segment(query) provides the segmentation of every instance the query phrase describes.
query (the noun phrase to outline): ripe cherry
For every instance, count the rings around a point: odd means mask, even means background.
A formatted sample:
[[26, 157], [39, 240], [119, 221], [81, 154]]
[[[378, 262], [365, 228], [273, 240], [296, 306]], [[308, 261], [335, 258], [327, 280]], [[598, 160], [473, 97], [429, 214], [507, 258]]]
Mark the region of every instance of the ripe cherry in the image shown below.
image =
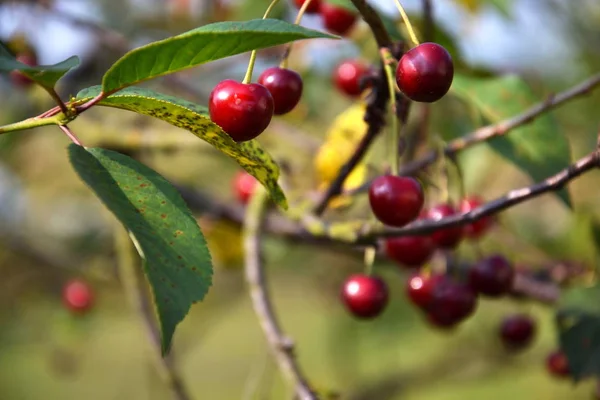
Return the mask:
[[[494, 222], [493, 217], [483, 217], [475, 222], [464, 226], [465, 235], [469, 238], [473, 239], [477, 239], [487, 232]], [[465, 213], [477, 208], [485, 203], [481, 198], [474, 196], [463, 199], [459, 206], [459, 213]]]
[[[448, 249], [454, 248], [459, 244], [463, 237], [463, 230], [462, 226], [454, 226], [456, 227], [443, 228], [436, 231], [431, 234], [431, 237], [438, 247]], [[449, 204], [440, 204], [434, 207], [433, 207], [427, 211], [426, 218], [436, 221], [456, 214], [455, 208]]]
[[355, 316], [362, 319], [369, 319], [378, 316], [386, 308], [388, 301], [388, 288], [386, 283], [379, 277], [360, 274], [356, 274], [351, 276], [344, 282], [341, 295], [343, 302], [348, 310]]
[[523, 314], [515, 314], [504, 319], [500, 327], [500, 336], [506, 348], [513, 350], [520, 350], [528, 346], [532, 341], [535, 335], [536, 328], [534, 320], [529, 315]]
[[[321, 4], [321, 0], [312, 0], [308, 6], [305, 11], [307, 14], [311, 14], [318, 13], [320, 9]], [[302, 6], [307, 0], [294, 0], [294, 3], [299, 10]]]
[[322, 17], [325, 28], [333, 33], [343, 36], [349, 32], [354, 25], [357, 19], [357, 14], [345, 8], [324, 2], [320, 7], [320, 13]]
[[273, 97], [274, 107], [274, 114], [279, 115], [286, 114], [296, 107], [301, 97], [303, 89], [303, 82], [301, 76], [296, 72], [289, 69], [276, 67], [272, 67], [265, 70], [259, 77], [257, 82], [267, 88]]
[[491, 297], [499, 297], [507, 293], [511, 290], [515, 274], [514, 268], [505, 257], [498, 255], [494, 255], [483, 259], [470, 268], [469, 275], [469, 283], [472, 288], [483, 295]]
[[448, 92], [453, 80], [454, 70], [452, 58], [445, 48], [438, 44], [429, 42], [420, 44], [407, 52], [402, 56], [398, 64], [396, 72], [396, 80], [399, 88], [407, 97], [415, 101], [432, 103], [440, 99]]
[[439, 280], [433, 288], [431, 296], [431, 301], [427, 308], [431, 323], [441, 327], [449, 327], [454, 325], [463, 320], [472, 314], [476, 308], [477, 300], [476, 294], [466, 285], [454, 281], [449, 278]]
[[84, 281], [78, 279], [74, 279], [66, 283], [63, 289], [62, 295], [65, 306], [71, 311], [78, 313], [84, 313], [93, 305], [94, 297], [91, 287]]
[[346, 60], [338, 65], [334, 71], [333, 75], [333, 79], [338, 89], [343, 93], [351, 97], [355, 97], [360, 96], [364, 88], [363, 87], [364, 79], [368, 74], [370, 70], [368, 65], [358, 60]]
[[558, 350], [548, 355], [546, 361], [546, 365], [547, 369], [551, 375], [558, 377], [568, 377], [570, 374], [570, 369], [567, 357], [562, 351]]
[[[28, 87], [35, 83], [31, 79], [20, 72], [15, 70], [16, 71], [11, 71], [9, 75], [13, 84], [19, 87]], [[16, 56], [16, 60], [20, 62], [29, 66], [37, 66], [37, 58], [34, 53], [30, 52], [26, 52]]]
[[423, 309], [425, 309], [431, 304], [432, 298], [432, 294], [435, 288], [442, 280], [447, 279], [442, 275], [425, 276], [418, 274], [413, 276], [407, 281], [406, 288], [406, 292], [409, 298], [414, 304]]
[[413, 178], [409, 177], [402, 177], [390, 175], [383, 175], [374, 180], [369, 189], [369, 199], [372, 210], [378, 220], [387, 225], [391, 226], [400, 227], [409, 223], [417, 218], [423, 206], [424, 200], [423, 190], [421, 184]]
[[222, 128], [234, 141], [239, 142], [247, 141], [255, 138], [265, 130], [271, 121], [274, 110], [274, 103], [272, 95], [267, 88], [259, 84], [245, 84], [228, 78], [216, 85], [209, 97], [209, 111], [211, 120]]
[[248, 173], [244, 171], [239, 171], [234, 178], [233, 183], [233, 190], [236, 196], [240, 203], [247, 204], [255, 189], [258, 183], [258, 181], [253, 176]]
[[386, 252], [389, 258], [407, 267], [419, 267], [428, 262], [435, 250], [435, 245], [429, 236], [402, 236], [404, 237], [391, 238], [386, 240], [385, 245]]

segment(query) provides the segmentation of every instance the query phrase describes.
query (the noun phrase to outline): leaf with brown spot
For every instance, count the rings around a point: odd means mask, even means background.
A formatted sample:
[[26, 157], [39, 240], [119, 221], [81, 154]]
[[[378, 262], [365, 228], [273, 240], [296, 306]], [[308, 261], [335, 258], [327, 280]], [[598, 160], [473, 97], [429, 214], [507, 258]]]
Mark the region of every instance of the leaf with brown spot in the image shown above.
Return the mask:
[[[163, 354], [169, 350], [176, 325], [182, 321], [193, 303], [203, 299], [212, 283], [212, 263], [205, 239], [195, 219], [176, 189], [158, 173], [129, 157], [116, 152], [97, 148], [88, 149], [72, 144], [69, 148], [70, 161], [77, 173], [106, 206], [132, 234], [139, 244], [144, 262], [144, 272], [152, 289], [161, 330], [161, 342]], [[140, 192], [134, 184], [121, 186], [117, 183], [137, 181], [137, 175], [143, 176], [148, 184], [143, 191], [146, 197], [143, 214], [138, 213], [136, 205], [139, 200]], [[168, 214], [171, 222], [177, 226], [177, 230], [164, 227], [161, 213]], [[127, 189], [128, 185], [135, 189]]]
[[[187, 130], [232, 158], [245, 170], [263, 184], [269, 193], [273, 202], [284, 209], [287, 209], [287, 200], [278, 182], [280, 172], [277, 164], [256, 140], [237, 143], [218, 126], [211, 121], [206, 108], [185, 100], [155, 92], [149, 89], [132, 87], [121, 91], [101, 101], [99, 105], [127, 110], [157, 118], [170, 124]], [[82, 104], [99, 94], [101, 89], [99, 85], [82, 90], [77, 96], [76, 104]], [[171, 116], [167, 117], [162, 107], [170, 111]]]

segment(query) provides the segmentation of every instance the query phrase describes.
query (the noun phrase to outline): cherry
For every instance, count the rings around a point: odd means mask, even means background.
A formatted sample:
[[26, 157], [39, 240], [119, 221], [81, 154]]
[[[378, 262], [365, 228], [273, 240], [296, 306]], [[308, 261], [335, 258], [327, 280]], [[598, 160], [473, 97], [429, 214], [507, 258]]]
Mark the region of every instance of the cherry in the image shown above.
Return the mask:
[[334, 71], [333, 79], [338, 89], [343, 93], [351, 97], [359, 97], [363, 90], [363, 84], [364, 79], [368, 74], [370, 70], [369, 66], [362, 62], [357, 60], [346, 60], [339, 64]]
[[274, 107], [273, 97], [267, 88], [259, 84], [246, 84], [229, 79], [225, 79], [214, 87], [209, 98], [209, 112], [212, 121], [223, 129], [236, 142], [248, 141], [256, 137], [264, 131], [269, 124], [273, 115]]
[[504, 344], [508, 349], [515, 350], [520, 350], [528, 346], [532, 341], [535, 334], [536, 328], [534, 320], [529, 316], [525, 314], [515, 314], [504, 319], [500, 327], [500, 335]]
[[407, 281], [406, 288], [406, 292], [410, 300], [419, 307], [425, 309], [429, 306], [432, 300], [432, 293], [435, 288], [442, 280], [446, 279], [444, 275], [423, 276], [425, 275], [415, 274]]
[[400, 227], [414, 220], [418, 217], [424, 202], [424, 196], [421, 184], [413, 178], [409, 177], [402, 177], [390, 175], [383, 175], [374, 180], [369, 189], [369, 199], [372, 210], [378, 220], [387, 225], [391, 226]]
[[427, 308], [429, 316], [430, 322], [441, 327], [450, 327], [465, 319], [473, 313], [476, 307], [477, 301], [476, 294], [467, 286], [447, 278], [438, 280], [434, 286], [431, 293], [431, 301]]
[[419, 267], [426, 263], [431, 257], [435, 250], [435, 245], [429, 236], [404, 236], [402, 237], [386, 239], [385, 243], [385, 247], [388, 257], [401, 264], [408, 267]]
[[568, 377], [570, 374], [570, 370], [568, 360], [565, 354], [562, 351], [558, 350], [549, 354], [546, 360], [546, 365], [547, 369], [551, 375], [558, 377]]
[[[473, 239], [477, 239], [487, 232], [494, 222], [492, 217], [484, 217], [471, 224], [465, 225], [464, 228], [465, 235], [469, 238]], [[463, 199], [459, 206], [459, 213], [465, 213], [477, 208], [485, 203], [481, 198], [474, 196]]]
[[93, 305], [94, 297], [91, 287], [84, 281], [76, 279], [74, 279], [65, 284], [62, 295], [65, 306], [71, 311], [78, 313], [84, 313]]
[[323, 22], [326, 29], [334, 33], [342, 36], [348, 33], [354, 25], [357, 18], [357, 14], [345, 8], [324, 2], [320, 7], [320, 13], [323, 19]]
[[[305, 13], [309, 14], [318, 13], [320, 9], [321, 4], [321, 0], [312, 0], [308, 6], [305, 11]], [[294, 0], [294, 3], [299, 10], [302, 6], [307, 0]]]
[[341, 295], [346, 308], [355, 316], [362, 319], [370, 319], [379, 315], [386, 308], [388, 301], [388, 289], [386, 283], [379, 277], [360, 274], [356, 274], [351, 276], [344, 282]]
[[296, 107], [301, 97], [303, 89], [303, 83], [302, 79], [298, 73], [289, 69], [276, 67], [272, 67], [265, 70], [258, 78], [258, 83], [267, 88], [273, 97], [274, 107], [274, 114], [279, 115], [286, 114]]
[[[15, 71], [11, 71], [9, 75], [13, 84], [19, 87], [29, 87], [35, 82], [19, 71]], [[16, 60], [20, 62], [29, 66], [37, 66], [37, 58], [34, 53], [26, 52], [16, 56]]]
[[420, 44], [407, 52], [402, 56], [398, 64], [396, 72], [396, 81], [401, 91], [409, 98], [415, 101], [431, 103], [441, 99], [448, 91], [452, 83], [453, 79], [454, 70], [452, 58], [445, 48], [438, 44], [429, 42]]
[[233, 183], [233, 190], [239, 202], [243, 204], [247, 204], [254, 191], [256, 186], [259, 182], [253, 176], [248, 173], [244, 171], [239, 171], [234, 178]]
[[[442, 228], [432, 233], [431, 237], [438, 247], [448, 249], [454, 248], [459, 244], [463, 237], [463, 228], [459, 225], [454, 227]], [[456, 214], [455, 208], [449, 204], [440, 204], [434, 207], [433, 207], [427, 211], [425, 218], [437, 221], [443, 218]]]
[[469, 272], [469, 283], [472, 288], [482, 294], [491, 297], [499, 297], [507, 293], [511, 290], [515, 274], [514, 268], [505, 257], [498, 255], [494, 255], [481, 260], [472, 267]]

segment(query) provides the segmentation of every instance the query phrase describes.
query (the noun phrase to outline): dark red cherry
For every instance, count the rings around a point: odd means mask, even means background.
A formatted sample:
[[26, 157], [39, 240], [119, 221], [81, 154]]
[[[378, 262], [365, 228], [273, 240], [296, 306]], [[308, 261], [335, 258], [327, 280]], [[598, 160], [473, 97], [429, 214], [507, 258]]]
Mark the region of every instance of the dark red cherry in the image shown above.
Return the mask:
[[437, 285], [447, 277], [440, 275], [427, 276], [418, 274], [410, 277], [406, 284], [406, 292], [410, 300], [419, 307], [425, 309], [429, 306], [432, 300], [432, 293]]
[[63, 288], [62, 298], [65, 305], [69, 310], [78, 313], [83, 313], [89, 310], [93, 304], [94, 300], [93, 292], [90, 286], [84, 281], [78, 279], [74, 279], [66, 283]]
[[216, 85], [209, 96], [209, 112], [212, 121], [223, 129], [235, 142], [241, 142], [253, 139], [262, 133], [268, 126], [272, 118], [274, 110], [274, 103], [272, 95], [267, 88], [259, 84], [246, 84], [228, 79]]
[[279, 115], [286, 114], [296, 107], [301, 97], [303, 89], [303, 82], [301, 76], [296, 72], [289, 69], [276, 67], [272, 67], [265, 70], [259, 77], [257, 82], [267, 88], [273, 97], [274, 107], [274, 114]]
[[[35, 82], [21, 72], [14, 70], [16, 71], [11, 71], [9, 75], [13, 84], [19, 87], [29, 87]], [[27, 53], [23, 53], [17, 56], [16, 60], [22, 63], [32, 67], [37, 66], [37, 58], [34, 53], [28, 52]]]
[[324, 2], [320, 7], [320, 13], [322, 17], [325, 28], [331, 32], [342, 36], [346, 35], [354, 25], [357, 19], [357, 14], [345, 8]]
[[409, 267], [419, 267], [425, 264], [431, 257], [435, 250], [435, 245], [429, 236], [403, 236], [405, 237], [390, 238], [385, 241], [385, 247], [388, 257], [402, 265]]
[[500, 336], [506, 348], [512, 350], [520, 350], [530, 345], [535, 335], [536, 329], [535, 322], [529, 315], [523, 314], [516, 314], [507, 317], [503, 320], [500, 329]]
[[343, 302], [348, 310], [355, 316], [362, 319], [369, 319], [378, 316], [386, 308], [388, 301], [388, 289], [386, 283], [379, 277], [360, 274], [356, 274], [351, 276], [344, 282], [341, 295]]
[[338, 89], [343, 93], [351, 97], [359, 97], [364, 88], [361, 85], [368, 74], [370, 70], [368, 65], [358, 60], [346, 60], [338, 65], [335, 69], [333, 75], [333, 79]]
[[415, 101], [431, 103], [441, 99], [448, 91], [452, 83], [454, 71], [453, 62], [451, 56], [443, 46], [435, 43], [422, 43], [405, 53], [401, 58], [398, 64], [396, 72], [396, 80], [399, 88], [407, 97]]
[[[318, 13], [320, 9], [321, 4], [321, 0], [311, 0], [311, 1], [307, 8], [305, 12], [308, 14]], [[295, 5], [299, 10], [302, 6], [307, 0], [294, 0]]]
[[570, 369], [567, 357], [562, 351], [558, 350], [548, 355], [546, 361], [546, 365], [547, 369], [551, 375], [562, 378], [570, 376]]
[[247, 204], [255, 189], [258, 183], [258, 181], [253, 176], [248, 173], [244, 171], [239, 171], [234, 178], [233, 183], [233, 190], [237, 199], [243, 204]]
[[[463, 229], [466, 236], [471, 239], [478, 239], [487, 232], [494, 223], [494, 219], [491, 217], [484, 217], [473, 223], [465, 225]], [[480, 198], [475, 196], [471, 196], [462, 200], [459, 206], [459, 213], [465, 213], [475, 209], [484, 204], [484, 201]]]
[[[454, 227], [442, 228], [432, 233], [431, 236], [433, 240], [439, 248], [452, 249], [458, 245], [463, 238], [463, 230], [462, 226], [456, 226]], [[436, 221], [456, 214], [455, 208], [449, 204], [440, 204], [434, 207], [433, 207], [427, 211], [426, 218]]]
[[473, 289], [483, 295], [491, 297], [499, 297], [507, 293], [511, 290], [515, 274], [514, 268], [506, 258], [500, 255], [493, 255], [481, 260], [471, 267], [469, 274], [469, 284]]
[[374, 180], [369, 189], [369, 199], [372, 211], [379, 221], [389, 226], [400, 227], [409, 223], [417, 218], [423, 206], [424, 200], [424, 196], [421, 184], [413, 178], [409, 177], [402, 177], [390, 175], [383, 175]]
[[430, 316], [430, 321], [440, 326], [445, 327], [453, 326], [471, 315], [475, 310], [477, 303], [477, 298], [475, 293], [468, 286], [447, 278], [439, 281], [432, 290], [431, 301], [426, 310]]

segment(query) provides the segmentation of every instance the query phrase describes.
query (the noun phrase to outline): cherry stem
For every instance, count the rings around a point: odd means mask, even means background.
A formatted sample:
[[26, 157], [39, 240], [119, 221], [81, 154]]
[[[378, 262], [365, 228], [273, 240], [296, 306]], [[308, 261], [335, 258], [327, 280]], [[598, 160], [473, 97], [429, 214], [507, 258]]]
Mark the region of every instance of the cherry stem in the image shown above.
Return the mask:
[[[313, 0], [306, 0], [302, 5], [299, 10], [296, 18], [294, 22], [295, 25], [299, 25], [301, 21], [303, 16]], [[293, 47], [293, 42], [290, 42], [286, 47], [280, 65], [281, 68], [288, 68], [288, 59]]]
[[365, 270], [365, 274], [370, 276], [373, 272], [373, 267], [376, 254], [376, 248], [374, 247], [368, 247], [365, 251], [364, 256]]
[[399, 0], [395, 0], [396, 5], [406, 26], [411, 40], [414, 44], [416, 47], [420, 44], [417, 38], [411, 23], [406, 12], [401, 4]]
[[[244, 78], [242, 83], [247, 84], [251, 83], [254, 66], [256, 60], [257, 54], [257, 50], [252, 50], [247, 70]], [[270, 13], [279, 0], [272, 0], [272, 1], [265, 12], [263, 19], [267, 19]]]
[[392, 175], [398, 175], [399, 171], [400, 157], [400, 151], [399, 147], [400, 139], [400, 132], [401, 126], [398, 120], [396, 98], [396, 88], [393, 73], [393, 65], [395, 64], [395, 60], [392, 55], [389, 49], [383, 47], [380, 51], [383, 63], [387, 81], [393, 117], [392, 118], [392, 144], [391, 149], [392, 153], [391, 162], [391, 171]]
[[58, 125], [59, 127], [66, 135], [68, 137], [76, 144], [83, 147], [82, 143], [80, 141], [74, 133], [70, 129], [67, 125]]

